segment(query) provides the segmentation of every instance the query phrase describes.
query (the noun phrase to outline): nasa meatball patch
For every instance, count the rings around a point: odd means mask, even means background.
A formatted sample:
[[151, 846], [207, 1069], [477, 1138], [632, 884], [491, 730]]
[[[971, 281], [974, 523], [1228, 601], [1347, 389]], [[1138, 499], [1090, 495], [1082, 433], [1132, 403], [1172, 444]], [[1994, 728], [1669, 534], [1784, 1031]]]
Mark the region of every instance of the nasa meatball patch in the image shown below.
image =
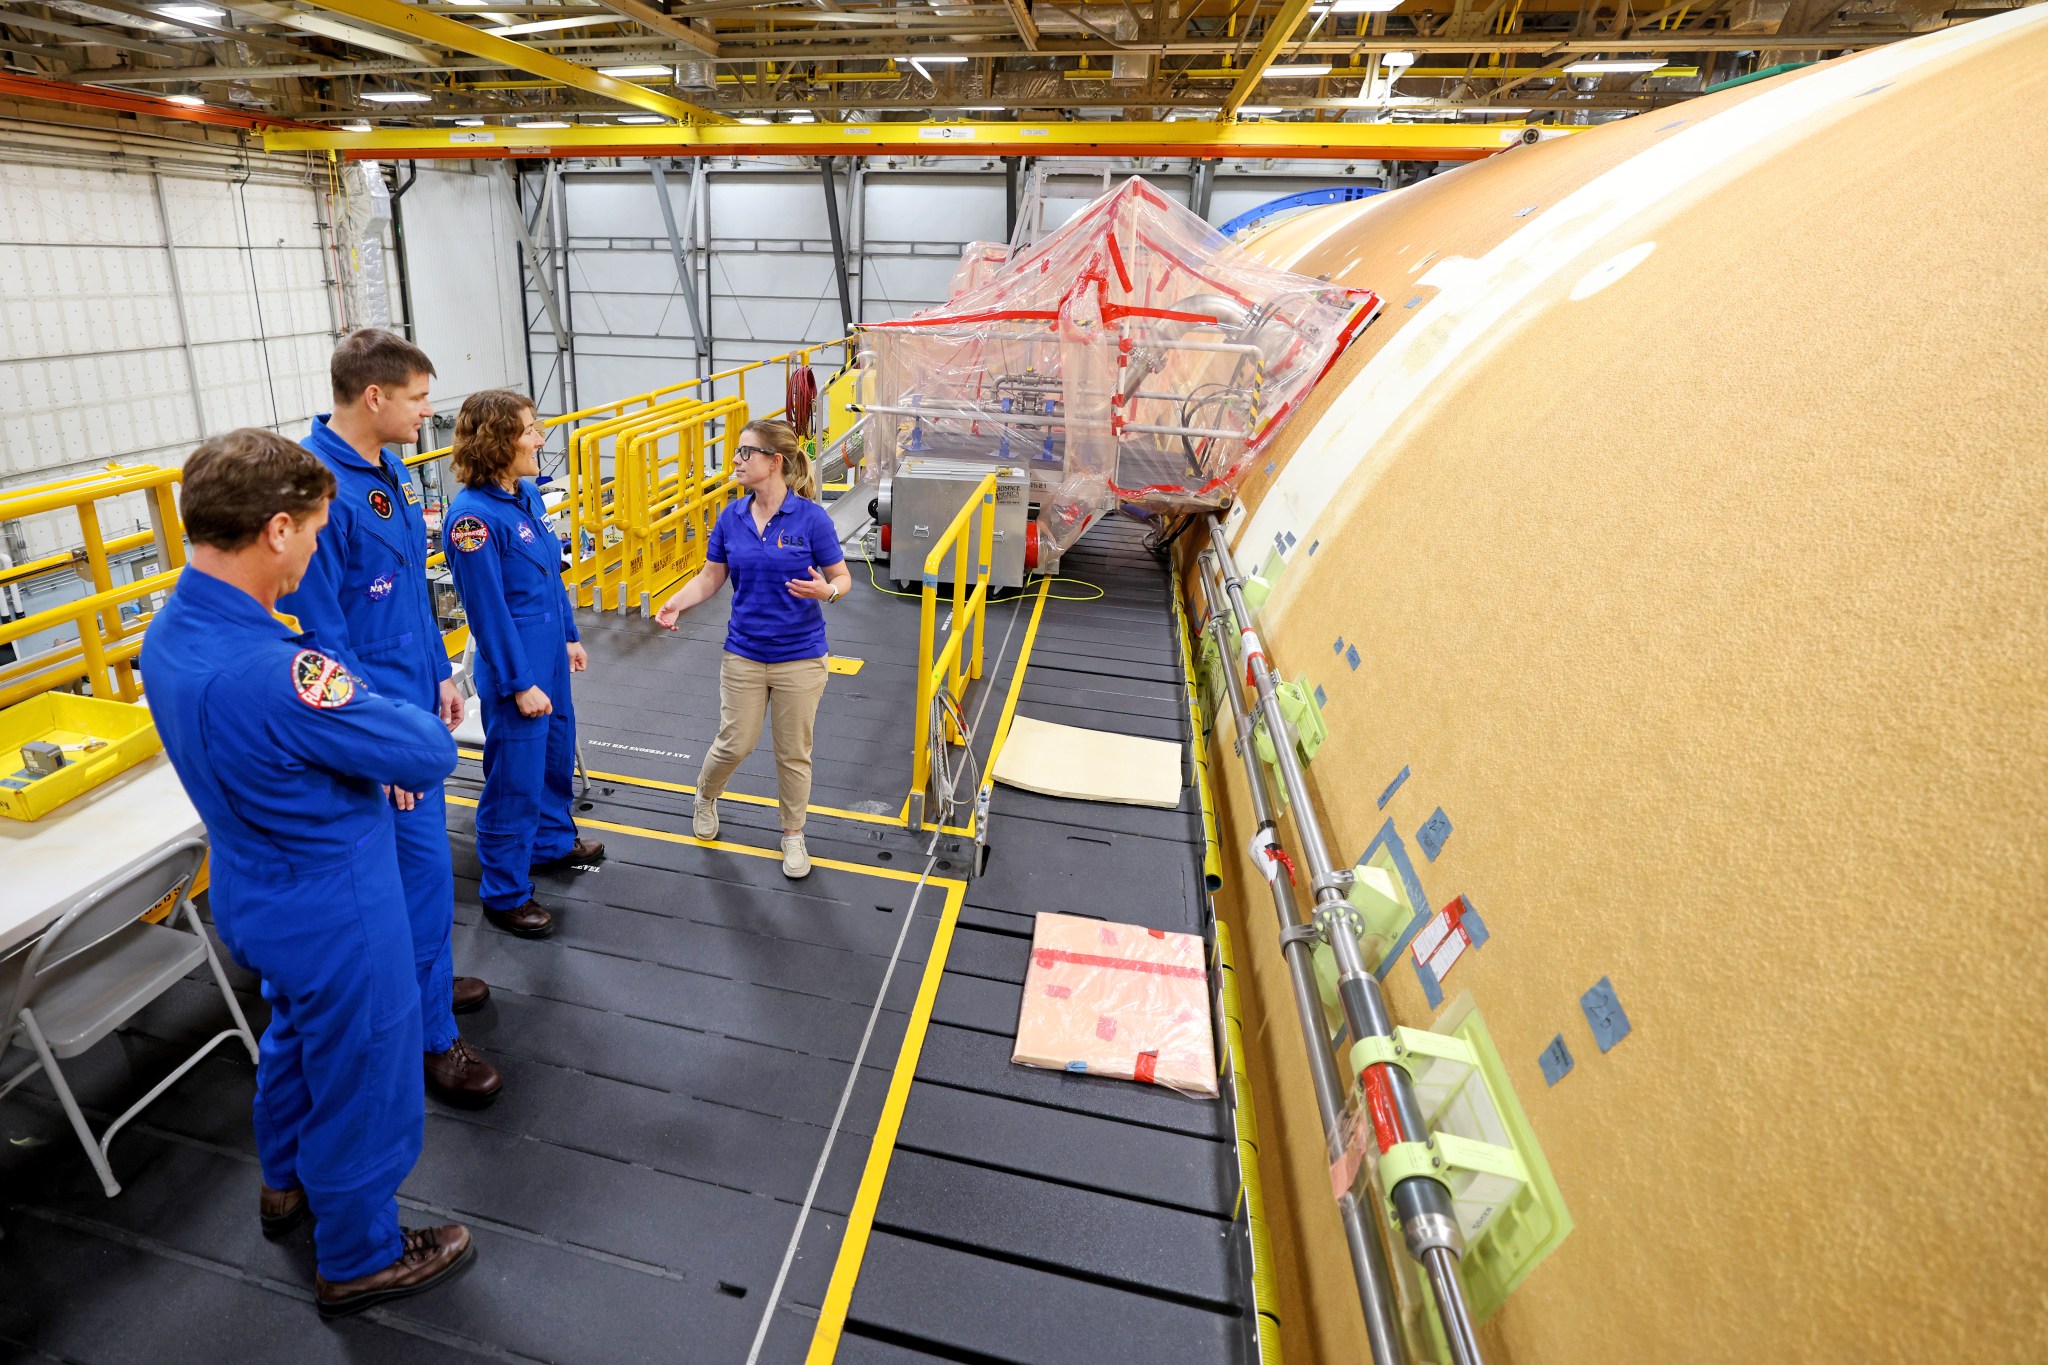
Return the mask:
[[489, 536], [488, 527], [478, 516], [466, 514], [458, 518], [449, 529], [448, 536], [455, 549], [465, 553], [472, 553], [487, 543]]
[[516, 532], [521, 541], [528, 544], [535, 544], [536, 537], [530, 526], [522, 522], [516, 526]]
[[353, 697], [355, 682], [343, 665], [314, 650], [302, 650], [295, 655], [291, 663], [292, 681], [295, 693], [303, 703], [319, 709], [334, 709], [344, 705]]
[[368, 502], [372, 510], [382, 519], [389, 519], [392, 514], [393, 506], [392, 500], [387, 492], [381, 489], [370, 490], [368, 497]]

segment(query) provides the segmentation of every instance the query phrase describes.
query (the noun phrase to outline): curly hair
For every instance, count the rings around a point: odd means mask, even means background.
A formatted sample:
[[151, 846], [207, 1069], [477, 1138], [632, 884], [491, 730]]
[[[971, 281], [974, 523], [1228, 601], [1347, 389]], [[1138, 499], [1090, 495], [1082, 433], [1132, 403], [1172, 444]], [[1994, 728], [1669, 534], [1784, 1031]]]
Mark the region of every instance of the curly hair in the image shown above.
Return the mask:
[[536, 411], [533, 401], [524, 395], [506, 388], [477, 392], [464, 401], [458, 413], [453, 440], [451, 464], [456, 478], [468, 488], [499, 486], [517, 458], [517, 444]]
[[817, 482], [811, 461], [803, 450], [799, 437], [791, 426], [781, 421], [763, 419], [750, 422], [742, 429], [741, 438], [752, 432], [761, 438], [761, 444], [777, 454], [784, 480], [790, 491], [815, 502], [818, 494]]

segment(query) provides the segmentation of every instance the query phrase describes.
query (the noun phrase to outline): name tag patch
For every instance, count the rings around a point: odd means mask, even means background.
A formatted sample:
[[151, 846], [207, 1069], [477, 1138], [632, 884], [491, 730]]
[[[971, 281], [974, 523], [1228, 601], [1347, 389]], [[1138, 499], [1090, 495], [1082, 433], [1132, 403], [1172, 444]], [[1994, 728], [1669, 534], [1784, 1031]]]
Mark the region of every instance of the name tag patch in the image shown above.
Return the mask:
[[407, 503], [416, 505], [421, 501], [416, 485], [409, 482], [402, 487]]
[[295, 655], [291, 663], [292, 681], [295, 693], [302, 702], [317, 709], [333, 709], [343, 706], [353, 697], [355, 680], [340, 663], [314, 650], [302, 650]]
[[448, 537], [457, 550], [464, 553], [473, 553], [487, 543], [489, 536], [488, 527], [480, 518], [472, 514], [465, 514], [457, 519], [449, 529]]

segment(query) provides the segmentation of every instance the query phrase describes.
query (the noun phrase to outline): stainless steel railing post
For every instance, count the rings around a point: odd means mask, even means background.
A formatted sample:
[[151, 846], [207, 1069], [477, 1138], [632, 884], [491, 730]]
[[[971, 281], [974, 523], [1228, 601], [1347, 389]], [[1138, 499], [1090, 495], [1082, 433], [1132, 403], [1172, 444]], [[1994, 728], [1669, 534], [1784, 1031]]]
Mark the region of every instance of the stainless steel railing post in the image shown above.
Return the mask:
[[[1392, 1026], [1377, 979], [1364, 961], [1351, 926], [1354, 911], [1345, 895], [1352, 873], [1334, 867], [1296, 752], [1293, 732], [1280, 707], [1277, 676], [1265, 657], [1242, 592], [1242, 583], [1219, 516], [1209, 520], [1210, 543], [1230, 611], [1239, 632], [1245, 664], [1257, 691], [1260, 717], [1269, 734], [1314, 894], [1314, 920], [1336, 959], [1339, 997], [1353, 1038], [1391, 1037]], [[1455, 1261], [1465, 1250], [1446, 1184], [1431, 1175], [1414, 1175], [1401, 1179], [1389, 1193], [1409, 1253], [1427, 1268], [1454, 1365], [1480, 1365], [1481, 1358], [1455, 1271]], [[1366, 1065], [1360, 1077], [1376, 1139], [1383, 1153], [1405, 1144], [1427, 1144], [1431, 1139], [1408, 1071], [1387, 1061]]]

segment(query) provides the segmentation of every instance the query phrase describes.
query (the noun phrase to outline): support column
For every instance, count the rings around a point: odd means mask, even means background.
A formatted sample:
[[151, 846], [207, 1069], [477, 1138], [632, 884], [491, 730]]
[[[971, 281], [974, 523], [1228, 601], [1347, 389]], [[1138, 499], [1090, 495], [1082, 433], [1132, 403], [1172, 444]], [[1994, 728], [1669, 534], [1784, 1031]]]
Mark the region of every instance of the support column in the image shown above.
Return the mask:
[[834, 158], [827, 156], [819, 159], [842, 315], [842, 335], [851, 334], [854, 318], [846, 255], [832, 166]]
[[701, 374], [711, 374], [708, 339], [702, 330], [693, 269], [682, 244], [675, 211], [670, 196], [664, 168], [659, 159], [650, 161], [650, 172], [670, 244], [672, 255], [685, 304]]

